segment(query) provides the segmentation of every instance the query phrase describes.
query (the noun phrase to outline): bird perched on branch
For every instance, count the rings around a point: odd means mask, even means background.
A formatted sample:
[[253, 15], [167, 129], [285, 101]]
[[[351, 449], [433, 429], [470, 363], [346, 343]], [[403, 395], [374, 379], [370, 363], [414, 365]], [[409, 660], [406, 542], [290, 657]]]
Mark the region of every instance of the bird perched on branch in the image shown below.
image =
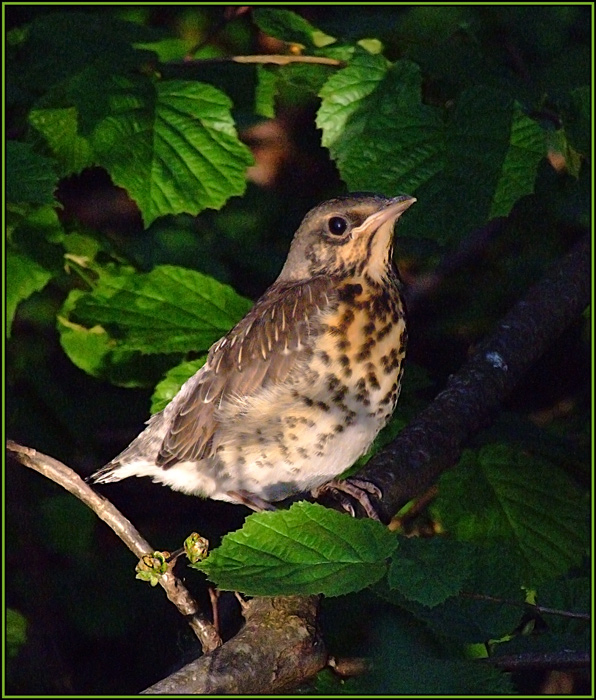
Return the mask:
[[392, 260], [394, 224], [416, 200], [408, 195], [391, 198], [367, 194], [353, 194], [321, 203], [307, 214], [296, 232], [281, 274], [250, 311], [227, 335], [211, 346], [205, 365], [183, 385], [167, 407], [149, 419], [147, 427], [122, 453], [91, 477], [98, 483], [114, 482], [132, 476], [146, 476], [185, 493], [247, 505], [258, 510], [291, 496], [315, 489], [338, 488], [357, 497], [369, 515], [375, 516], [367, 493], [375, 490], [365, 482], [334, 480], [364, 453], [390, 417], [399, 396], [407, 338], [400, 281]]

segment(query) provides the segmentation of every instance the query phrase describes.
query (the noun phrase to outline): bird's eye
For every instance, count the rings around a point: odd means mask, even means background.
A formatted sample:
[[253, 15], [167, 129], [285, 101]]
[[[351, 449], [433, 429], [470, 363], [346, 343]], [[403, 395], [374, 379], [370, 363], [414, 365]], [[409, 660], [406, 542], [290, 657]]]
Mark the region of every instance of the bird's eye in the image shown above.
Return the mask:
[[329, 219], [328, 224], [328, 228], [330, 233], [334, 235], [339, 236], [343, 234], [346, 230], [348, 226], [348, 222], [343, 217], [335, 216]]

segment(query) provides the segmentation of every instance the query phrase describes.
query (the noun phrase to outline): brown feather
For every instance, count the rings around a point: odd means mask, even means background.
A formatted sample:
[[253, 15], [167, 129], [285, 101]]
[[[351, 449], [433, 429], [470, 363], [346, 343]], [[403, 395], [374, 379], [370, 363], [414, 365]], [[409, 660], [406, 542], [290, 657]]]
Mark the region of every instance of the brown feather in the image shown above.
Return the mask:
[[161, 447], [157, 463], [165, 468], [183, 460], [195, 461], [211, 456], [216, 448], [217, 411], [226, 400], [250, 396], [260, 389], [284, 381], [295, 366], [307, 355], [320, 328], [320, 318], [323, 312], [332, 310], [338, 302], [331, 276], [318, 276], [306, 281], [285, 283], [269, 289], [257, 302], [251, 311], [223, 338], [211, 347], [206, 364], [197, 377], [198, 381], [176, 411]]

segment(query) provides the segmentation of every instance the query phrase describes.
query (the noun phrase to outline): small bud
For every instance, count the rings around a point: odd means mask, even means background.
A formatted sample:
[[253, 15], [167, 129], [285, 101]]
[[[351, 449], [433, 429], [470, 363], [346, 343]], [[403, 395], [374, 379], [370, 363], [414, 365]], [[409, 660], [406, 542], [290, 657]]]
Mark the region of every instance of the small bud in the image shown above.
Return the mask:
[[144, 555], [138, 563], [135, 569], [137, 573], [136, 578], [144, 581], [148, 581], [153, 588], [158, 583], [161, 576], [167, 572], [168, 568], [168, 564], [167, 560], [170, 555], [169, 552], [161, 552], [157, 551], [150, 554]]
[[193, 533], [188, 536], [184, 542], [184, 549], [187, 556], [191, 563], [193, 564], [204, 559], [207, 555], [209, 544], [208, 540], [197, 533]]

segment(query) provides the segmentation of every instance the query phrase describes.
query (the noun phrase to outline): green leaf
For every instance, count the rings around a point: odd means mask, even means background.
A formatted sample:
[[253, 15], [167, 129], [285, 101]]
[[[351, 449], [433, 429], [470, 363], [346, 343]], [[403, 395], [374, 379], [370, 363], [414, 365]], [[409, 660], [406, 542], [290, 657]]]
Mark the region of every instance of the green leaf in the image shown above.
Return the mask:
[[306, 46], [322, 47], [328, 44], [335, 42], [334, 38], [327, 35], [310, 24], [306, 19], [291, 11], [280, 9], [258, 8], [253, 11], [253, 19], [259, 28], [268, 35], [289, 43], [300, 43]]
[[518, 551], [524, 568], [526, 583], [531, 584], [561, 575], [579, 561], [589, 546], [589, 510], [587, 498], [560, 468], [544, 460], [529, 455], [504, 445], [487, 445], [477, 453], [469, 451], [464, 454], [458, 466], [443, 475], [439, 483], [439, 494], [434, 507], [447, 531], [459, 539], [478, 542], [509, 541]]
[[47, 95], [43, 107], [32, 111], [30, 121], [60, 163], [62, 175], [76, 173], [93, 163], [107, 169], [115, 184], [123, 187], [137, 204], [147, 226], [159, 216], [183, 213], [196, 214], [206, 208], [220, 208], [231, 196], [243, 194], [246, 186], [245, 170], [253, 161], [250, 150], [238, 140], [231, 112], [231, 102], [225, 94], [211, 85], [188, 81], [155, 81], [142, 76], [133, 79], [106, 73], [102, 67], [91, 66], [71, 77], [59, 93]]
[[365, 687], [362, 696], [381, 694], [395, 696], [438, 695], [443, 696], [497, 694], [509, 694], [512, 689], [507, 675], [482, 663], [462, 658], [457, 648], [444, 644], [418, 621], [403, 611], [395, 611], [402, 613], [392, 615], [381, 621], [369, 653], [372, 658], [372, 672], [361, 680]]
[[17, 306], [22, 301], [35, 292], [42, 290], [52, 277], [52, 273], [27, 256], [9, 249], [6, 255], [6, 329], [7, 337], [11, 336], [11, 328]]
[[80, 290], [71, 291], [57, 317], [57, 326], [62, 347], [73, 363], [82, 370], [95, 377], [107, 380], [116, 385], [129, 388], [148, 387], [153, 386], [158, 378], [173, 361], [170, 355], [143, 355], [139, 352], [123, 349], [119, 341], [115, 339], [100, 325], [96, 324], [88, 328], [71, 320], [70, 315], [78, 300], [86, 294]]
[[521, 586], [517, 563], [510, 547], [503, 543], [487, 547], [474, 547], [468, 558], [469, 573], [461, 585], [460, 593], [446, 599], [432, 608], [407, 598], [397, 590], [391, 590], [384, 584], [377, 585], [374, 590], [381, 597], [407, 610], [441, 636], [466, 643], [483, 643], [492, 639], [498, 639], [511, 632], [518, 625], [523, 613], [524, 592]]
[[323, 145], [328, 146], [344, 180], [351, 190], [371, 190], [391, 196], [398, 192], [413, 193], [418, 186], [440, 170], [443, 164], [443, 125], [439, 110], [421, 103], [421, 75], [417, 65], [404, 60], [389, 65], [382, 56], [363, 53], [355, 57], [348, 67], [332, 76], [320, 92], [323, 101], [317, 116], [317, 126], [323, 130]]
[[494, 216], [506, 216], [519, 198], [532, 192], [539, 163], [546, 153], [546, 139], [541, 128], [523, 114], [517, 103], [504, 93], [479, 87], [468, 90], [461, 94], [446, 126], [444, 134], [444, 167], [417, 190], [416, 195], [425, 206], [414, 207], [410, 216], [404, 219], [400, 232], [402, 236], [426, 236], [440, 242], [459, 240], [468, 232], [485, 224]]
[[237, 294], [232, 288], [198, 272], [180, 267], [163, 265], [145, 274], [131, 274], [120, 269], [102, 270], [98, 284], [93, 291], [78, 298], [72, 312], [72, 321], [105, 326], [118, 341], [121, 349], [151, 353], [198, 352], [205, 351], [247, 313], [252, 303]]
[[181, 363], [168, 371], [165, 376], [156, 386], [151, 399], [151, 413], [153, 414], [163, 410], [178, 392], [185, 381], [191, 377], [202, 367], [206, 360], [206, 355], [198, 359]]
[[196, 214], [206, 208], [219, 209], [231, 196], [243, 194], [246, 186], [245, 170], [253, 161], [250, 150], [238, 140], [230, 110], [231, 102], [225, 94], [210, 85], [188, 81], [163, 81], [152, 87], [122, 79], [113, 79], [117, 86], [110, 94], [111, 114], [98, 124], [93, 134], [93, 146], [99, 163], [107, 169], [117, 185], [124, 187], [139, 206], [146, 226], [162, 215], [185, 213]]
[[359, 520], [316, 504], [298, 502], [286, 511], [265, 512], [249, 516], [241, 530], [225, 535], [221, 545], [196, 567], [205, 573], [220, 589], [240, 591], [249, 595], [303, 595], [323, 593], [328, 596], [336, 596], [363, 589], [381, 578], [386, 570], [386, 560], [396, 548], [397, 540], [382, 524], [368, 519]]
[[24, 646], [27, 640], [27, 629], [28, 623], [26, 618], [18, 611], [12, 608], [6, 608], [6, 648], [9, 658], [14, 658], [18, 653], [22, 646]]
[[275, 115], [275, 100], [277, 93], [277, 77], [274, 72], [261, 65], [257, 66], [257, 84], [255, 92], [255, 113], [265, 118], [273, 118]]
[[465, 543], [440, 537], [425, 538], [415, 537], [408, 538], [399, 536], [400, 547], [391, 559], [388, 578], [390, 587], [397, 590], [406, 598], [429, 607], [435, 606], [461, 591], [462, 587], [470, 572], [471, 566], [470, 561], [474, 553], [474, 548]]
[[11, 67], [14, 72], [21, 69], [20, 76], [23, 83], [28, 88], [45, 94], [56, 84], [66, 80], [92, 65], [101, 67], [106, 75], [129, 68], [139, 68], [154, 54], [133, 49], [132, 43], [156, 41], [163, 33], [136, 23], [123, 21], [105, 12], [94, 13], [70, 11], [47, 13], [37, 16], [30, 25], [26, 42], [21, 48], [28, 60], [22, 62], [25, 68], [25, 73], [21, 68]]
[[[515, 203], [520, 197], [533, 192], [538, 165], [546, 153], [546, 142], [544, 132], [537, 123], [525, 115], [517, 102], [508, 108], [512, 110], [509, 140], [505, 155], [500, 164], [499, 178], [492, 196], [491, 208], [488, 215], [489, 219], [499, 216], [507, 216]], [[487, 96], [493, 105], [497, 102], [492, 93]]]
[[58, 177], [55, 171], [55, 162], [35, 152], [30, 144], [9, 140], [6, 144], [6, 188], [5, 195], [7, 201], [17, 203], [46, 204], [55, 204], [54, 193], [58, 183]]
[[44, 138], [48, 146], [60, 165], [62, 176], [79, 173], [85, 168], [93, 164], [94, 158], [92, 146], [89, 137], [79, 134], [79, 113], [77, 107], [34, 109], [29, 113], [29, 122]]
[[344, 131], [349, 117], [364, 104], [366, 108], [366, 98], [374, 92], [387, 75], [389, 64], [382, 56], [374, 56], [367, 54], [359, 54], [353, 60], [348, 67], [333, 74], [318, 94], [323, 99], [316, 118], [317, 127], [322, 130], [322, 145], [330, 149]]
[[507, 215], [517, 200], [533, 191], [538, 165], [547, 152], [545, 134], [539, 125], [525, 115], [519, 105], [505, 93], [482, 87], [475, 87], [463, 92], [449, 112], [423, 104], [421, 97], [421, 74], [418, 66], [404, 59], [388, 65], [381, 56], [356, 55], [348, 67], [332, 76], [320, 91], [322, 103], [317, 116], [317, 124], [323, 131], [323, 144], [328, 147], [349, 189], [375, 191], [388, 195], [404, 192], [415, 194], [423, 205], [415, 207], [399, 226], [403, 237], [426, 237], [442, 243], [462, 238], [468, 231], [483, 225], [492, 218]]

